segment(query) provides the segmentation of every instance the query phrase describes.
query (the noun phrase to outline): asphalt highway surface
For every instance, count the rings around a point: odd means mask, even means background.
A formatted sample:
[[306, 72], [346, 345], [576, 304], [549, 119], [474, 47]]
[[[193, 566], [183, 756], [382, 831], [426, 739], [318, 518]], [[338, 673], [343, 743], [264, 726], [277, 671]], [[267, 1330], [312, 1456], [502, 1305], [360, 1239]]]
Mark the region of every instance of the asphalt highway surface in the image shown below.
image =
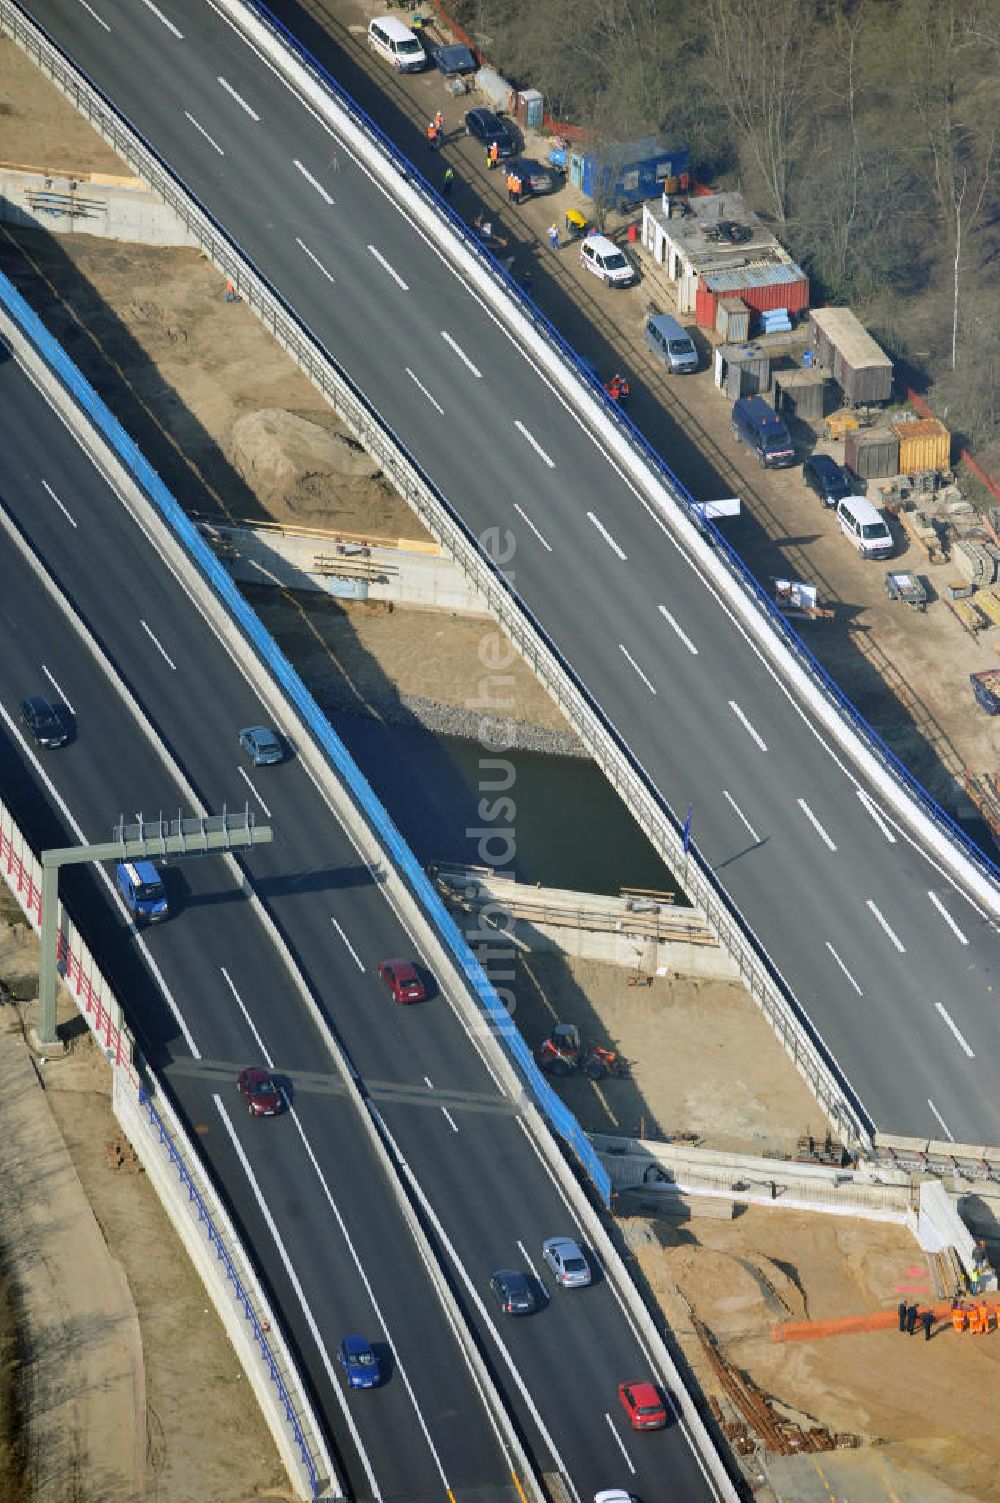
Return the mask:
[[1000, 1142], [1000, 1102], [990, 1084], [997, 1029], [992, 1001], [996, 931], [986, 915], [880, 811], [877, 794], [835, 756], [806, 714], [788, 696], [654, 514], [533, 365], [345, 148], [276, 78], [211, 7], [185, 0], [158, 7], [106, 0], [99, 24], [76, 0], [36, 0], [29, 8], [160, 150], [343, 365], [475, 532], [509, 528], [515, 551], [507, 567], [524, 599], [605, 710], [675, 812], [694, 806], [693, 834], [849, 1080], [874, 1123], [888, 1130], [976, 1143]]
[[[108, 838], [119, 816], [174, 814], [186, 801], [159, 753], [169, 750], [210, 812], [247, 800], [277, 838], [246, 857], [246, 867], [408, 1165], [412, 1190], [469, 1323], [540, 1468], [565, 1472], [578, 1500], [606, 1486], [632, 1484], [647, 1503], [663, 1497], [714, 1497], [683, 1424], [634, 1437], [617, 1402], [617, 1383], [654, 1375], [652, 1361], [595, 1258], [593, 1288], [561, 1292], [542, 1271], [541, 1241], [580, 1230], [513, 1104], [464, 1030], [445, 981], [422, 1005], [398, 1006], [375, 976], [379, 958], [420, 955], [379, 884], [353, 847], [298, 756], [275, 768], [252, 769], [237, 749], [237, 728], [266, 718], [254, 690], [126, 510], [12, 360], [0, 366], [7, 439], [0, 453], [0, 499], [103, 648], [149, 725], [146, 735], [126, 696], [107, 678], [5, 533], [0, 533], [0, 587], [7, 651], [0, 661], [4, 793], [37, 847]], [[217, 857], [171, 863], [165, 878], [174, 916], [137, 937], [93, 875], [77, 867], [65, 874], [64, 892], [134, 1021], [141, 1044], [168, 1082], [266, 1274], [359, 1498], [468, 1498], [491, 1503], [514, 1496], [512, 1466], [394, 1200], [302, 997], [254, 911]], [[74, 738], [63, 750], [35, 753], [18, 738], [17, 705], [27, 693], [44, 693], [69, 709]], [[358, 1329], [382, 1348], [389, 1381], [376, 1393], [348, 1394], [335, 1361], [339, 1339]], [[265, 1062], [283, 1082], [292, 1110], [273, 1120], [251, 1119], [233, 1087], [240, 1067]], [[500, 1266], [534, 1273], [541, 1300], [537, 1315], [514, 1322], [490, 1304], [489, 1277]]]

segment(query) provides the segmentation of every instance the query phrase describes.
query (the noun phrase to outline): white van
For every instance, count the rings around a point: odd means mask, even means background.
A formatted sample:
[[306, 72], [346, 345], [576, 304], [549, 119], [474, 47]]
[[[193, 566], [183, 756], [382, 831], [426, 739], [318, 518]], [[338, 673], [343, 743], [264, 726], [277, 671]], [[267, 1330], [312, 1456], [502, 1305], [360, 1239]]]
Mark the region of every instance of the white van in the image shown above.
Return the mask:
[[837, 516], [842, 530], [858, 550], [862, 557], [878, 559], [888, 558], [894, 553], [894, 546], [891, 534], [882, 513], [865, 497], [853, 495], [842, 498], [837, 505]]
[[608, 238], [600, 234], [590, 234], [583, 241], [580, 252], [580, 262], [586, 269], [599, 277], [608, 285], [622, 286], [629, 285], [635, 280], [635, 272], [631, 263], [621, 250]]
[[392, 63], [400, 72], [419, 72], [427, 66], [428, 58], [420, 41], [411, 29], [394, 16], [381, 16], [371, 20], [368, 30], [369, 43], [374, 51]]

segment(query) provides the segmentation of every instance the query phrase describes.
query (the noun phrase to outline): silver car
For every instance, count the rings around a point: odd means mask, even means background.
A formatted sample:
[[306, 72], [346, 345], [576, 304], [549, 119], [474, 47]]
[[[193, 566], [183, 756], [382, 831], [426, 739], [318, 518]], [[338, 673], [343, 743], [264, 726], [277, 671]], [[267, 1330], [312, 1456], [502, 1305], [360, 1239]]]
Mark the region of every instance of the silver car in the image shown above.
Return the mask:
[[592, 1282], [592, 1274], [591, 1269], [580, 1248], [576, 1242], [566, 1237], [556, 1237], [545, 1240], [542, 1247], [543, 1258], [559, 1285], [565, 1288], [585, 1287]]

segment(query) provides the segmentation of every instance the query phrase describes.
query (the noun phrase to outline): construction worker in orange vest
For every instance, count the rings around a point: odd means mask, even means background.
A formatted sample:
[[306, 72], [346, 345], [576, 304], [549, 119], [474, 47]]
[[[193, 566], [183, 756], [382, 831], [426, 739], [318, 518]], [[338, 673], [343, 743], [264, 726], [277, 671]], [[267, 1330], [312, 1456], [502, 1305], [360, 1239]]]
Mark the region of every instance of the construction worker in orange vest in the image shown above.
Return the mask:
[[967, 1323], [967, 1315], [965, 1310], [959, 1302], [955, 1301], [952, 1306], [951, 1316], [954, 1332], [961, 1333], [965, 1331]]
[[982, 1309], [979, 1305], [973, 1305], [969, 1312], [969, 1331], [974, 1334], [979, 1334], [983, 1332]]
[[429, 147], [432, 151], [437, 149], [439, 132], [436, 122], [432, 120], [428, 124], [426, 128], [426, 137]]
[[434, 121], [439, 137], [444, 134], [445, 118], [442, 111], [438, 110], [435, 115]]
[[523, 187], [521, 177], [515, 172], [510, 172], [507, 178], [507, 186], [508, 196], [511, 201], [518, 205], [521, 203]]
[[497, 142], [493, 142], [489, 147], [487, 153], [487, 165], [490, 170], [494, 169], [498, 164], [499, 160], [499, 147]]

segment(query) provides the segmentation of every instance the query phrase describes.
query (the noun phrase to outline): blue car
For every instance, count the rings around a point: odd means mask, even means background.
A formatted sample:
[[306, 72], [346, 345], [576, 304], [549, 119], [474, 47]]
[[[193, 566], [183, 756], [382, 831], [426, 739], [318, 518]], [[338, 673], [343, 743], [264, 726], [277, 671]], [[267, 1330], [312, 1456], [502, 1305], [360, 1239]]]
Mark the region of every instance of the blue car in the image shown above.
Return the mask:
[[353, 1389], [364, 1389], [377, 1387], [381, 1380], [381, 1365], [368, 1340], [362, 1334], [346, 1335], [341, 1341], [338, 1354], [339, 1361], [345, 1370], [349, 1386]]
[[271, 765], [281, 762], [284, 757], [284, 748], [277, 734], [269, 728], [261, 726], [252, 726], [240, 730], [238, 737], [240, 746], [246, 751], [255, 766]]
[[476, 59], [469, 48], [462, 44], [452, 44], [437, 48], [432, 55], [433, 64], [447, 77], [474, 73], [477, 69]]

